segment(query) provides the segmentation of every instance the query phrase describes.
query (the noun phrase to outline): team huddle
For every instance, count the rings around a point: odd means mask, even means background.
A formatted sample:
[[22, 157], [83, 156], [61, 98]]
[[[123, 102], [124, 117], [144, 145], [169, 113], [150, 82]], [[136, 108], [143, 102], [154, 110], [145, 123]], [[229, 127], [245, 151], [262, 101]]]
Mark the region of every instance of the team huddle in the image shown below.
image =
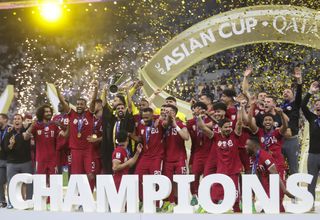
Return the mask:
[[[245, 72], [241, 95], [230, 89], [225, 89], [217, 101], [213, 94], [204, 93], [200, 95], [198, 100], [192, 100], [191, 109], [193, 117], [189, 120], [179, 111], [175, 97], [167, 97], [160, 108], [154, 107], [153, 100], [161, 91], [157, 89], [151, 97], [140, 99], [139, 103], [133, 103], [132, 96], [143, 84], [139, 80], [130, 87], [124, 88], [125, 93], [115, 95], [110, 101], [107, 87], [105, 85], [98, 99], [98, 81], [91, 82], [92, 94], [88, 109], [86, 100], [81, 98], [77, 99], [75, 108], [70, 105], [60, 93], [58, 83], [55, 84], [60, 102], [58, 107], [59, 113], [53, 116], [53, 110], [48, 104], [37, 108], [36, 119], [29, 123], [23, 123], [23, 117], [19, 114], [14, 115], [12, 126], [8, 126], [8, 117], [4, 114], [0, 114], [1, 140], [0, 163], [6, 160], [6, 175], [1, 177], [1, 187], [17, 173], [32, 173], [35, 166], [35, 173], [48, 175], [60, 173], [67, 168], [70, 174], [87, 174], [92, 191], [94, 191], [96, 176], [100, 174], [113, 174], [115, 185], [119, 189], [122, 176], [128, 174], [139, 174], [139, 197], [142, 202], [142, 176], [147, 174], [156, 175], [166, 175], [173, 183], [173, 174], [195, 174], [195, 181], [191, 183], [191, 205], [196, 206], [200, 178], [215, 173], [225, 174], [233, 180], [237, 191], [237, 198], [233, 207], [234, 212], [241, 212], [241, 174], [244, 173], [258, 176], [267, 194], [269, 195], [269, 174], [280, 174], [280, 212], [285, 211], [282, 203], [285, 195], [293, 199], [295, 198], [286, 190], [287, 173], [293, 174], [298, 172], [298, 158], [300, 147], [299, 128], [301, 108], [310, 125], [310, 143], [308, 165], [308, 172], [314, 176], [313, 181], [308, 188], [315, 198], [315, 190], [319, 169], [320, 139], [320, 100], [316, 100], [313, 114], [307, 106], [311, 95], [319, 91], [319, 82], [314, 82], [306, 96], [302, 100], [302, 74], [299, 68], [294, 69], [294, 76], [297, 82], [294, 91], [290, 88], [284, 89], [282, 105], [278, 105], [274, 97], [269, 96], [266, 90], [256, 94], [250, 94], [248, 79], [252, 70], [248, 68]], [[164, 212], [172, 212], [177, 200], [177, 191], [174, 183], [172, 192], [159, 209]], [[223, 187], [217, 183], [211, 187], [211, 200], [217, 204], [224, 199]], [[6, 206], [5, 192], [1, 192], [0, 199], [2, 206]], [[27, 186], [25, 198], [32, 198], [32, 189]], [[187, 152], [186, 143], [191, 140], [190, 156]], [[35, 142], [35, 157], [30, 156]], [[8, 208], [13, 208], [8, 198]]]

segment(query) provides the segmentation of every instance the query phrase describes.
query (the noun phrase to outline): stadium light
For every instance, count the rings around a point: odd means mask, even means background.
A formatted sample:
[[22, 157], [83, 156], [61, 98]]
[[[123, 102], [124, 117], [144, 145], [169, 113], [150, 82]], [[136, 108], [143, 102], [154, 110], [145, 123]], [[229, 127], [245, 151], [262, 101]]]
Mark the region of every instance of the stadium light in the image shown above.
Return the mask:
[[40, 11], [40, 15], [41, 15], [43, 19], [49, 22], [54, 22], [58, 20], [62, 17], [62, 1], [58, 0], [54, 1], [47, 1], [40, 3], [40, 8], [39, 6]]

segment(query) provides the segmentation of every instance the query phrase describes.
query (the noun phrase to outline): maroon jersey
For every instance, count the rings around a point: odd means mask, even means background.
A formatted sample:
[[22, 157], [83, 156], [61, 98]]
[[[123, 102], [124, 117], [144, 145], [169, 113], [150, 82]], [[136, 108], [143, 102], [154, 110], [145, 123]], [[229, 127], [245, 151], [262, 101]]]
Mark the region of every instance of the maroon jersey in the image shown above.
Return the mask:
[[142, 139], [143, 149], [141, 153], [141, 155], [150, 159], [156, 158], [160, 158], [162, 159], [164, 155], [164, 145], [163, 140], [164, 134], [164, 130], [162, 126], [162, 122], [160, 120], [158, 124], [156, 127], [154, 121], [151, 126], [147, 126], [143, 124], [139, 124], [136, 131], [137, 135], [141, 137]]
[[36, 161], [39, 162], [57, 162], [56, 145], [56, 138], [59, 132], [58, 128], [54, 123], [50, 122], [45, 124], [46, 123], [36, 122], [31, 132], [33, 134], [36, 144]]
[[[60, 115], [56, 115], [53, 117], [53, 121], [56, 122], [62, 126], [58, 126], [60, 132], [61, 130], [65, 131], [66, 130], [69, 124], [69, 118], [67, 114], [58, 114]], [[62, 137], [64, 136], [57, 136], [56, 145], [56, 149], [59, 150], [65, 149], [68, 148], [69, 142], [68, 138]]]
[[225, 117], [229, 119], [232, 123], [232, 127], [234, 130], [237, 120], [237, 110], [236, 106], [231, 106], [233, 107], [229, 107], [227, 110], [226, 115]]
[[284, 167], [285, 165], [285, 161], [281, 150], [282, 148], [283, 141], [283, 137], [280, 133], [280, 129], [272, 130], [269, 132], [265, 132], [265, 130], [261, 128], [260, 127], [257, 133], [262, 148], [271, 154], [277, 167]]
[[[170, 162], [175, 162], [183, 160], [183, 161], [187, 159], [187, 156], [185, 146], [185, 142], [174, 127], [170, 126], [166, 129], [165, 134], [165, 161]], [[176, 125], [182, 129], [187, 127], [182, 123], [182, 122], [178, 120]]]
[[214, 143], [213, 147], [217, 148], [216, 149], [217, 159], [217, 173], [220, 173], [228, 175], [238, 174], [241, 172], [242, 166], [239, 156], [238, 145], [239, 137], [233, 132], [232, 132], [229, 137], [224, 137], [220, 134], [215, 134], [214, 137]]
[[[93, 134], [94, 135], [96, 136], [96, 138], [100, 138], [102, 135], [102, 119], [94, 116]], [[100, 151], [100, 146], [101, 142], [94, 142], [96, 143], [92, 143], [92, 154], [93, 158], [101, 158]]]
[[[122, 146], [117, 146], [113, 152], [112, 157], [112, 161], [117, 160], [121, 162], [121, 164], [125, 163], [129, 158], [128, 157], [126, 149], [125, 150]], [[127, 167], [119, 171], [115, 172], [114, 171], [114, 176], [120, 176], [125, 175], [129, 173], [129, 167]]]
[[89, 112], [90, 111], [85, 111], [81, 114], [79, 114], [72, 109], [71, 110], [69, 114], [70, 124], [70, 131], [69, 144], [71, 149], [76, 150], [82, 150], [89, 149], [91, 145], [92, 144], [87, 141], [87, 137], [93, 134], [93, 128], [94, 118], [93, 113]]
[[255, 105], [254, 112], [253, 111], [254, 116], [258, 116], [256, 115], [261, 114], [263, 115], [265, 113], [263, 109], [262, 109], [257, 105]]
[[[210, 139], [205, 135], [202, 132], [197, 126], [197, 119], [195, 118], [188, 120], [187, 126], [191, 139], [192, 144], [191, 149], [192, 154], [199, 154], [208, 156], [209, 153], [211, 148], [212, 143], [212, 139]], [[208, 117], [204, 118], [204, 123], [208, 123], [211, 121]]]
[[246, 142], [252, 134], [251, 130], [245, 127], [243, 127], [242, 130], [241, 136], [239, 138], [239, 143], [238, 147], [241, 148], [245, 148]]

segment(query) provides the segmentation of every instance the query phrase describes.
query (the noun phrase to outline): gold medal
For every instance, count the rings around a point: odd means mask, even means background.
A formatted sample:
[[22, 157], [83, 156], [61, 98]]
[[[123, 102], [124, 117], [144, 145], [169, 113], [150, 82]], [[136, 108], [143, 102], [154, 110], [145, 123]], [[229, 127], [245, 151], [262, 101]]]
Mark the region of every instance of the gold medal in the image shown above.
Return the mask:
[[77, 136], [79, 138], [81, 138], [81, 133], [78, 133]]
[[98, 137], [96, 136], [98, 135], [94, 134], [93, 133], [92, 138], [96, 139]]

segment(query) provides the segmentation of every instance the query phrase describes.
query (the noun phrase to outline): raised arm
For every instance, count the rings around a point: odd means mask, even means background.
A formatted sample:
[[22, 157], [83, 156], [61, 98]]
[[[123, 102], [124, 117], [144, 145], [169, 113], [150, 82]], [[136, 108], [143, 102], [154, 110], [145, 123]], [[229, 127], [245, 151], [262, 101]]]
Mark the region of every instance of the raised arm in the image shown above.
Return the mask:
[[300, 68], [299, 67], [295, 67], [294, 70], [294, 77], [296, 78], [297, 82], [297, 88], [295, 98], [295, 104], [297, 108], [300, 108], [301, 107], [302, 99], [302, 72]]
[[59, 84], [57, 80], [54, 84], [54, 86], [55, 86], [58, 98], [63, 107], [64, 111], [64, 112], [69, 113], [71, 109], [69, 105], [65, 100], [61, 93], [59, 88]]
[[127, 105], [128, 107], [127, 106], [128, 113], [132, 113], [132, 95], [131, 97], [130, 93], [128, 86], [126, 89], [127, 101]]
[[190, 135], [186, 127], [182, 128], [180, 128], [177, 124], [175, 117], [172, 117], [172, 125], [175, 129], [176, 127], [177, 132], [181, 137], [183, 140], [188, 141], [190, 136]]
[[276, 113], [280, 115], [282, 124], [281, 128], [280, 126], [280, 131], [281, 135], [285, 136], [284, 135], [286, 134], [288, 127], [288, 118], [281, 108], [276, 107], [275, 109]]
[[213, 138], [214, 134], [213, 130], [207, 127], [203, 120], [202, 119], [201, 115], [199, 116], [195, 116], [197, 117], [197, 121], [196, 121], [198, 128], [202, 130], [203, 134], [205, 134], [209, 139]]
[[251, 74], [253, 70], [252, 66], [248, 66], [244, 73], [243, 72], [244, 79], [243, 77], [242, 88], [242, 92], [248, 96], [249, 96], [249, 83], [248, 79]]
[[247, 122], [250, 129], [253, 133], [254, 134], [256, 134], [258, 131], [258, 126], [256, 124], [255, 118], [253, 117], [255, 106], [256, 105], [254, 101], [251, 101], [250, 106], [250, 107], [247, 120], [248, 120]]
[[90, 102], [89, 111], [93, 113], [94, 113], [95, 107], [95, 102], [97, 95], [99, 82], [97, 80], [93, 80], [91, 84], [94, 88]]
[[315, 114], [310, 111], [307, 105], [308, 105], [309, 99], [310, 101], [311, 96], [319, 91], [319, 83], [317, 82], [313, 82], [311, 85], [309, 90], [305, 97], [303, 98], [301, 106], [303, 113], [306, 118], [309, 122], [315, 117]]
[[244, 109], [241, 105], [240, 108], [237, 113], [237, 120], [235, 128], [235, 131], [234, 131], [237, 136], [241, 136], [242, 132], [243, 122], [243, 113]]

